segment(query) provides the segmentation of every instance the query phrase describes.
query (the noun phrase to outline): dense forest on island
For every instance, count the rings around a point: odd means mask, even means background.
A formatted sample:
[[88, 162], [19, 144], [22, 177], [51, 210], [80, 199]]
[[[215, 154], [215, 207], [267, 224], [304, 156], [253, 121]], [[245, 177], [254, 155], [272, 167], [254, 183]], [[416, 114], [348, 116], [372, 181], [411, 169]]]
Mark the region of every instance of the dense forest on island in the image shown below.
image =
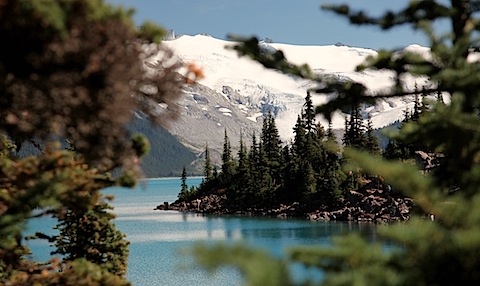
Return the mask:
[[[391, 139], [385, 150], [381, 150], [370, 118], [362, 118], [359, 105], [351, 107], [349, 115], [345, 117], [345, 131], [341, 141], [337, 140], [330, 124], [326, 130], [317, 120], [310, 92], [307, 92], [302, 112], [298, 117], [293, 131], [294, 135], [290, 144], [284, 144], [280, 139], [273, 115], [271, 113], [263, 120], [263, 127], [258, 137], [254, 134], [250, 144], [244, 142], [241, 136], [238, 153], [233, 154], [228, 135], [225, 130], [222, 163], [218, 171], [210, 162], [208, 146], [205, 151], [204, 181], [197, 187], [182, 186], [178, 201], [166, 208], [207, 213], [228, 213], [258, 215], [306, 217], [315, 220], [337, 220], [380, 221], [405, 220], [409, 218], [412, 202], [400, 192], [395, 190], [378, 175], [364, 172], [342, 151], [346, 148], [354, 148], [365, 151], [372, 156], [379, 156], [419, 165], [425, 170], [426, 158], [422, 158], [418, 153], [434, 156], [421, 146], [411, 143], [407, 145]], [[428, 94], [416, 97], [412, 111], [405, 109], [405, 117], [399, 128], [403, 128], [406, 123], [417, 120], [429, 109], [426, 103]], [[186, 174], [182, 174], [182, 181], [186, 182]], [[158, 206], [161, 210], [167, 206]]]
[[[378, 237], [398, 246], [388, 250], [381, 242], [368, 242], [360, 233], [334, 238], [329, 247], [303, 246], [290, 247], [283, 259], [243, 245], [198, 245], [192, 252], [201, 266], [210, 271], [227, 266], [233, 267], [243, 274], [245, 285], [299, 285], [292, 276], [290, 270], [293, 265], [300, 265], [321, 270], [325, 276], [319, 285], [474, 285], [480, 284], [480, 84], [478, 77], [480, 70], [477, 53], [479, 44], [480, 21], [478, 17], [480, 5], [479, 1], [451, 0], [447, 1], [410, 1], [397, 11], [387, 11], [379, 16], [372, 16], [366, 11], [354, 9], [347, 5], [323, 5], [323, 9], [343, 17], [355, 25], [376, 27], [392, 33], [395, 27], [407, 25], [425, 34], [431, 44], [428, 57], [413, 52], [394, 50], [382, 50], [357, 67], [357, 71], [376, 70], [392, 71], [395, 76], [392, 88], [371, 94], [362, 83], [350, 81], [344, 82], [332, 81], [315, 76], [306, 65], [298, 66], [289, 63], [281, 52], [272, 55], [261, 53], [256, 38], [238, 39], [241, 43], [232, 47], [242, 55], [255, 59], [266, 67], [318, 81], [316, 92], [335, 93], [336, 97], [325, 104], [315, 107], [315, 111], [329, 120], [334, 111], [347, 109], [355, 103], [371, 102], [378, 98], [420, 95], [425, 93], [438, 95], [438, 100], [429, 101], [429, 111], [414, 120], [402, 123], [402, 128], [389, 134], [391, 140], [386, 152], [391, 159], [382, 159], [355, 148], [346, 148], [344, 153], [363, 173], [381, 175], [393, 188], [412, 199], [419, 214], [413, 214], [407, 221], [378, 227]], [[410, 155], [412, 145], [423, 146], [419, 151], [436, 155], [430, 161], [431, 168], [427, 173], [407, 160], [392, 159]], [[406, 74], [426, 78], [431, 85], [423, 90], [404, 88], [403, 79]], [[447, 23], [449, 31], [440, 35], [436, 34], [434, 28], [437, 22]], [[313, 281], [301, 285], [316, 285]], [[449, 100], [447, 104], [442, 103], [442, 98]], [[431, 214], [427, 219], [420, 214]]]

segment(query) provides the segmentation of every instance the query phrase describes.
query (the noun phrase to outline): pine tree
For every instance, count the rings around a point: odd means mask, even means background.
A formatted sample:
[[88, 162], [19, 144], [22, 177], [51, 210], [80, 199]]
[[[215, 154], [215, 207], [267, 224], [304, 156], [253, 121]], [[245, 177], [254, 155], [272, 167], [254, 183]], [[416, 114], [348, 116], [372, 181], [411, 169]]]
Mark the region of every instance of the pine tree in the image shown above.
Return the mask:
[[390, 139], [383, 153], [383, 156], [387, 159], [397, 159], [404, 158], [404, 153], [403, 153], [401, 148], [396, 140]]
[[289, 146], [288, 144], [283, 147], [282, 152], [282, 185], [279, 190], [278, 195], [279, 201], [288, 203], [296, 201], [294, 189], [295, 190], [294, 184], [295, 185], [292, 181], [296, 172], [297, 167], [295, 166], [297, 162], [294, 157], [291, 150], [291, 143]]
[[188, 191], [187, 178], [186, 168], [184, 167], [183, 166], [181, 177], [181, 192], [185, 192]]
[[422, 89], [421, 96], [422, 100], [420, 110], [420, 115], [424, 114], [430, 110], [428, 102], [428, 98], [427, 98], [429, 95], [427, 91], [427, 88], [424, 86]]
[[239, 204], [244, 207], [248, 205], [252, 205], [254, 201], [253, 197], [254, 195], [252, 189], [253, 182], [252, 181], [251, 168], [247, 151], [243, 141], [243, 136], [241, 133], [240, 138], [240, 145], [237, 156], [238, 156], [238, 165], [236, 174], [234, 179], [229, 187], [229, 193], [231, 194], [228, 199], [232, 202]]
[[294, 128], [294, 137], [293, 148], [294, 154], [298, 157], [304, 157], [305, 153], [306, 141], [307, 141], [306, 136], [306, 131], [304, 121], [302, 120], [300, 116], [298, 116], [296, 124]]
[[238, 156], [238, 169], [246, 172], [248, 171], [249, 164], [248, 160], [247, 151], [243, 141], [243, 135], [241, 132], [240, 136], [239, 149], [237, 156]]
[[[411, 120], [417, 121], [419, 119], [421, 112], [421, 108], [422, 104], [420, 102], [419, 96], [420, 95], [416, 94], [414, 96], [414, 105], [413, 112], [411, 116]], [[418, 92], [417, 89], [416, 92]]]
[[254, 132], [252, 135], [252, 140], [250, 150], [248, 153], [248, 159], [250, 167], [250, 171], [252, 174], [253, 176], [256, 172], [257, 174], [258, 159], [259, 148], [257, 140], [256, 135]]
[[367, 145], [366, 132], [365, 127], [363, 123], [363, 118], [361, 117], [360, 108], [359, 106], [354, 106], [352, 110], [351, 114], [349, 118], [345, 118], [345, 131], [343, 139], [343, 144], [347, 147], [349, 146], [362, 149], [365, 149]]
[[115, 225], [111, 222], [116, 216], [110, 211], [114, 208], [103, 201], [90, 210], [78, 212], [70, 210], [65, 214], [57, 216], [59, 223], [53, 228], [59, 230], [59, 235], [48, 238], [57, 249], [51, 253], [63, 255], [63, 261], [72, 261], [81, 258], [96, 264], [102, 266], [112, 273], [121, 276], [126, 275], [127, 266], [128, 248], [129, 242], [125, 239], [125, 235], [115, 228]]
[[210, 152], [208, 146], [208, 144], [206, 144], [204, 153], [205, 155], [205, 160], [204, 171], [205, 181], [208, 182], [214, 178], [214, 171], [211, 163]]
[[305, 124], [305, 128], [307, 133], [314, 133], [315, 131], [315, 125], [316, 127], [315, 119], [316, 115], [311, 96], [309, 91], [307, 91], [307, 96], [306, 94], [305, 102], [303, 107], [302, 118], [304, 120]]
[[378, 155], [380, 154], [380, 149], [378, 141], [378, 138], [375, 136], [374, 131], [373, 124], [370, 116], [369, 115], [367, 123], [366, 136], [366, 144], [365, 149], [369, 152], [373, 154]]
[[222, 172], [221, 177], [223, 181], [223, 183], [228, 185], [231, 181], [235, 173], [235, 162], [232, 153], [230, 142], [228, 136], [227, 131], [225, 128], [224, 137], [224, 141], [222, 157]]
[[334, 142], [338, 141], [337, 140], [336, 135], [334, 134], [332, 122], [330, 121], [328, 126], [327, 133], [327, 140]]
[[182, 171], [181, 178], [181, 189], [179, 193], [178, 198], [181, 201], [185, 201], [189, 200], [192, 193], [190, 191], [187, 184], [187, 176], [186, 169], [184, 166]]
[[340, 148], [338, 145], [336, 137], [333, 131], [332, 124], [333, 123], [329, 122], [329, 126], [327, 132], [327, 138], [325, 142], [323, 142], [323, 148], [325, 164], [324, 170], [322, 174], [322, 178], [319, 183], [319, 187], [321, 194], [328, 200], [327, 205], [333, 206], [339, 203], [343, 197], [340, 186], [343, 180], [344, 175], [341, 169], [340, 160], [339, 158]]
[[306, 161], [302, 161], [300, 164], [299, 174], [296, 175], [300, 178], [300, 184], [296, 186], [301, 194], [301, 200], [304, 202], [310, 201], [313, 197], [316, 192], [317, 188], [317, 184], [316, 175], [314, 170], [310, 162]]
[[272, 113], [269, 113], [268, 117], [264, 119], [264, 121], [261, 136], [261, 141], [267, 156], [271, 164], [277, 165], [280, 159], [281, 153], [281, 142], [277, 127], [276, 126], [275, 119]]

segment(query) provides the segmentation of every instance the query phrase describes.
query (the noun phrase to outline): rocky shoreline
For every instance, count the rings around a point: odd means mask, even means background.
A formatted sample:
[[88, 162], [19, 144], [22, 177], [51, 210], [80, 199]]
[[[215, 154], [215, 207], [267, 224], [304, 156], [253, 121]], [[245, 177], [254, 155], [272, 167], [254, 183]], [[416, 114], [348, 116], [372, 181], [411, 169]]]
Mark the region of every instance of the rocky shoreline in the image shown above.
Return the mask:
[[258, 216], [286, 218], [303, 218], [314, 221], [343, 221], [376, 222], [383, 223], [395, 221], [404, 221], [409, 219], [411, 209], [413, 204], [411, 199], [403, 197], [399, 194], [393, 193], [388, 185], [384, 185], [380, 186], [376, 183], [367, 181], [363, 187], [354, 191], [348, 191], [344, 196], [342, 203], [335, 207], [327, 206], [320, 201], [313, 201], [301, 204], [297, 202], [289, 205], [283, 204], [267, 208], [246, 208], [235, 205], [229, 204], [223, 189], [200, 197], [191, 201], [175, 202], [171, 204], [167, 202], [157, 206], [154, 210], [172, 210], [184, 212], [191, 212], [204, 214], [223, 215]]

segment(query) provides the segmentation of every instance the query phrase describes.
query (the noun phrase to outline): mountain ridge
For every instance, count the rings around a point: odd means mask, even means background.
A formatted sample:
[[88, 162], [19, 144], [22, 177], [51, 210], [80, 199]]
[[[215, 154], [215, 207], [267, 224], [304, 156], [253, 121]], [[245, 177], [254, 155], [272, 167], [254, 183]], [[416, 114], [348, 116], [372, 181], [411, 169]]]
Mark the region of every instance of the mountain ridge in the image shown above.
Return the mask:
[[[226, 48], [236, 43], [203, 35], [189, 36], [185, 35], [169, 41], [165, 41], [161, 44], [173, 50], [178, 60], [186, 64], [193, 63], [204, 71], [205, 77], [184, 89], [184, 96], [178, 103], [180, 107], [180, 116], [168, 129], [180, 142], [198, 154], [202, 152], [207, 144], [213, 152], [221, 152], [226, 129], [233, 148], [238, 147], [240, 133], [247, 143], [254, 133], [259, 134], [262, 124], [262, 117], [270, 112], [274, 114], [280, 136], [285, 143], [293, 137], [293, 127], [303, 105], [307, 89], [315, 87], [314, 82], [298, 78], [265, 68], [260, 64], [247, 58], [238, 57], [234, 50]], [[308, 64], [312, 70], [322, 76], [329, 76], [344, 80], [354, 80], [365, 84], [372, 95], [392, 86], [394, 75], [383, 71], [370, 71], [356, 72], [355, 68], [370, 56], [374, 56], [378, 53], [372, 49], [358, 48], [341, 45], [317, 46], [300, 46], [288, 44], [260, 42], [261, 48], [267, 52], [282, 51], [288, 60], [296, 64]], [[410, 99], [398, 99], [378, 100], [376, 105], [362, 107], [362, 113], [365, 119], [370, 115], [375, 128], [381, 128], [403, 118], [405, 109], [413, 107], [414, 97]], [[343, 129], [346, 114], [338, 113], [333, 118], [333, 128], [338, 131]], [[317, 105], [326, 102], [333, 95], [325, 94], [312, 94], [313, 103]], [[406, 77], [403, 84], [412, 89], [417, 81], [425, 84], [424, 80]], [[427, 52], [426, 48], [416, 45], [410, 45], [405, 50], [423, 53]], [[327, 122], [320, 116], [316, 118], [326, 127]], [[149, 60], [156, 61], [155, 57]]]

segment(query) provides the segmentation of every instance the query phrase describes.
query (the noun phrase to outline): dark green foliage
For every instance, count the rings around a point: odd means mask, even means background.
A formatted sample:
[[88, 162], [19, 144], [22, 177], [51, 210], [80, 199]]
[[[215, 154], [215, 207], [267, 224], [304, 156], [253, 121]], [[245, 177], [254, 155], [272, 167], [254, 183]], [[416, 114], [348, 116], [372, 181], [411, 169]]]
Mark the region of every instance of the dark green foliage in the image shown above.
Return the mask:
[[224, 143], [222, 157], [222, 167], [221, 165], [222, 171], [220, 177], [224, 184], [230, 184], [232, 180], [236, 170], [236, 164], [233, 156], [232, 153], [231, 145], [228, 136], [227, 131], [225, 128]]
[[179, 194], [178, 195], [178, 201], [190, 201], [196, 198], [197, 192], [197, 188], [193, 186], [191, 186], [189, 190], [188, 186], [186, 182], [187, 180], [187, 173], [185, 168], [184, 167], [182, 172], [181, 179], [181, 190]]
[[327, 205], [334, 204], [341, 200], [342, 195], [340, 186], [342, 178], [338, 156], [339, 150], [331, 128], [326, 138], [324, 128], [319, 124], [315, 123], [314, 109], [311, 100], [310, 93], [308, 93], [304, 110], [298, 118], [297, 123], [294, 129], [295, 138], [291, 145], [282, 146], [274, 118], [271, 113], [265, 118], [260, 136], [260, 142], [257, 142], [257, 137], [253, 133], [250, 151], [245, 147], [242, 135], [236, 161], [232, 156], [230, 143], [225, 132], [224, 149], [222, 156], [222, 172], [217, 179], [209, 178], [199, 186], [199, 194], [206, 194], [216, 190], [225, 189], [229, 202], [240, 208], [265, 207], [272, 207], [281, 203], [307, 202], [318, 199]]
[[61, 254], [64, 261], [73, 261], [79, 258], [83, 258], [106, 269], [110, 272], [116, 275], [122, 276], [126, 275], [127, 265], [128, 248], [129, 242], [125, 240], [125, 235], [116, 229], [112, 221], [116, 216], [109, 211], [113, 208], [105, 202], [99, 202], [93, 209], [79, 212], [70, 210], [63, 214], [56, 216], [60, 223], [54, 228], [59, 230], [59, 235], [49, 239], [57, 249], [51, 254]]
[[[431, 152], [427, 146], [421, 141], [414, 142], [411, 138], [407, 138], [399, 139], [399, 132], [391, 131], [388, 133], [389, 141], [383, 153], [383, 156], [388, 159], [412, 160], [415, 156], [415, 152], [418, 151]], [[404, 112], [405, 117], [402, 122], [399, 123], [398, 129], [403, 129], [406, 124], [410, 122], [416, 122], [424, 115], [428, 112], [430, 112], [430, 108], [428, 106], [426, 98], [427, 94], [422, 93], [423, 102], [420, 102], [418, 93], [414, 95], [414, 107], [412, 113], [407, 109]], [[444, 104], [444, 101], [437, 100], [437, 104]], [[415, 92], [419, 92], [416, 83], [415, 85]], [[425, 93], [425, 88], [421, 91]]]
[[[118, 277], [124, 277], [128, 252], [128, 243], [121, 232], [115, 229], [114, 225], [110, 222], [114, 215], [106, 211], [109, 207], [105, 202], [101, 202], [100, 189], [114, 185], [114, 181], [105, 176], [98, 174], [98, 170], [89, 168], [81, 159], [65, 151], [47, 152], [41, 156], [31, 157], [14, 161], [7, 157], [1, 159], [0, 166], [0, 172], [3, 178], [2, 187], [5, 192], [0, 201], [3, 210], [0, 217], [0, 251], [2, 255], [0, 279], [14, 279], [15, 275], [36, 267], [21, 257], [29, 251], [19, 242], [22, 236], [21, 232], [25, 225], [27, 219], [31, 217], [33, 209], [40, 211], [43, 215], [51, 214], [59, 219], [60, 236], [56, 237], [39, 236], [43, 238], [48, 238], [57, 248], [56, 252], [66, 254], [62, 264], [51, 266], [53, 270], [57, 267], [66, 268], [70, 261], [79, 258], [84, 258], [98, 265]], [[35, 279], [27, 275], [21, 279]], [[45, 273], [54, 276], [50, 271]]]
[[207, 144], [205, 148], [205, 153], [204, 151], [205, 156], [204, 175], [206, 182], [207, 182], [214, 178], [215, 177], [214, 175], [213, 168], [211, 163], [210, 152]]
[[243, 141], [243, 137], [241, 134], [240, 141], [240, 145], [237, 157], [238, 157], [238, 166], [236, 174], [229, 188], [230, 197], [230, 201], [243, 207], [254, 204], [255, 197], [253, 187], [254, 187], [251, 164], [249, 160], [248, 153]]
[[276, 128], [275, 120], [272, 113], [269, 113], [268, 117], [264, 119], [264, 123], [263, 125], [261, 137], [263, 149], [267, 158], [268, 158], [268, 163], [272, 169], [278, 169], [280, 164], [281, 156], [282, 142], [281, 142], [277, 127]]
[[365, 150], [375, 155], [379, 155], [380, 153], [380, 149], [378, 139], [374, 133], [373, 123], [372, 125], [371, 117], [369, 117], [367, 122], [366, 133], [366, 139]]
[[294, 139], [293, 146], [292, 146], [294, 154], [297, 156], [303, 156], [306, 154], [303, 154], [306, 148], [307, 142], [305, 126], [300, 116], [298, 116], [296, 124], [294, 128]]
[[307, 90], [307, 95], [305, 99], [305, 102], [302, 116], [304, 121], [305, 121], [305, 128], [307, 133], [313, 133], [315, 130], [315, 118], [316, 114], [314, 108], [310, 92], [308, 91]]
[[187, 176], [187, 175], [186, 171], [185, 166], [182, 171], [181, 178], [181, 191], [183, 192], [188, 190], [188, 185], [186, 184]]
[[410, 153], [408, 149], [405, 148], [401, 145], [395, 140], [389, 140], [389, 141], [384, 151], [383, 156], [388, 159], [406, 159], [410, 157]]
[[353, 147], [371, 152], [373, 154], [379, 154], [380, 150], [378, 142], [378, 139], [374, 133], [373, 125], [369, 117], [366, 126], [364, 120], [361, 116], [360, 112], [360, 108], [358, 106], [353, 108], [351, 114], [349, 118], [345, 118], [345, 131], [343, 139], [342, 139], [344, 146]]

